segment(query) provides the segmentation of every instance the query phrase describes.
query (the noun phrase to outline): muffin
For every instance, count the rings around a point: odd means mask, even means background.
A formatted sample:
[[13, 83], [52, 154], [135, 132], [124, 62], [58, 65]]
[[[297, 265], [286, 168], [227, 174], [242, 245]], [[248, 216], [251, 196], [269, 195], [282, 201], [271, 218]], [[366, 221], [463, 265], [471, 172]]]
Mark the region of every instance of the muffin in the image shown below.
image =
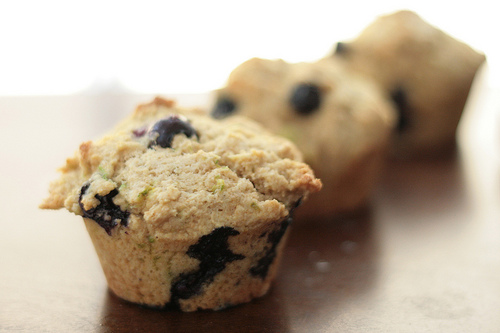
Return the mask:
[[410, 11], [398, 11], [398, 12], [380, 17], [362, 31], [360, 35], [351, 41], [338, 43], [333, 57], [341, 61], [354, 70], [375, 80], [383, 89], [387, 97], [393, 100], [399, 112], [398, 130], [393, 143], [393, 155], [402, 158], [425, 156], [434, 156], [443, 152], [455, 145], [455, 133], [475, 74], [479, 67], [485, 60], [485, 56], [426, 22], [415, 13]]
[[354, 211], [365, 206], [376, 183], [383, 163], [392, 132], [396, 124], [396, 111], [392, 104], [371, 80], [351, 72], [333, 59], [323, 59], [313, 62], [289, 63], [279, 59], [275, 60], [253, 58], [236, 67], [230, 74], [224, 87], [217, 91], [211, 114], [214, 118], [223, 118], [236, 115], [243, 115], [258, 121], [273, 132], [294, 142], [303, 154], [305, 162], [311, 166], [317, 176], [322, 180], [323, 188], [320, 193], [311, 196], [309, 201], [300, 210], [299, 215], [307, 217], [317, 217]]
[[82, 216], [95, 248], [111, 291], [127, 301], [154, 307], [172, 307], [187, 311], [202, 309], [216, 310], [248, 301], [266, 294], [275, 275], [294, 209], [310, 194], [321, 189], [321, 183], [301, 160], [301, 154], [293, 144], [286, 140], [272, 135], [250, 120], [239, 117], [222, 121], [213, 120], [200, 110], [177, 107], [173, 101], [156, 98], [153, 102], [138, 106], [134, 113], [123, 121], [110, 133], [99, 140], [82, 143], [74, 157], [68, 159], [65, 166], [60, 169], [61, 177], [50, 185], [49, 195], [40, 206], [44, 209], [65, 209]]

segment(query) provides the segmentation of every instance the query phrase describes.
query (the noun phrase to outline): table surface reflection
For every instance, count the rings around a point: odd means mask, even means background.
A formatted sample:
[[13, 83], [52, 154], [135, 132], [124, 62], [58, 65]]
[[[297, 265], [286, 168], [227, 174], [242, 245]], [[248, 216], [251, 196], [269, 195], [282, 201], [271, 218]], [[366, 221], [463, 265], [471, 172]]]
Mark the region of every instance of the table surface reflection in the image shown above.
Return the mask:
[[[46, 194], [48, 182], [56, 176], [55, 170], [80, 142], [99, 136], [140, 101], [147, 101], [149, 96], [111, 95], [0, 98], [2, 153], [1, 173], [0, 292], [0, 332], [188, 332], [192, 331], [215, 332], [496, 332], [500, 329], [500, 192], [499, 141], [496, 135], [484, 135], [484, 124], [499, 124], [498, 100], [489, 88], [477, 89], [468, 107], [467, 124], [461, 124], [459, 148], [448, 155], [432, 160], [390, 162], [368, 207], [356, 213], [317, 220], [295, 220], [278, 276], [269, 294], [250, 303], [218, 312], [206, 311], [193, 313], [153, 310], [124, 302], [109, 292], [98, 261], [80, 218], [62, 211], [39, 211], [36, 206]], [[205, 103], [203, 98], [183, 96], [185, 104]]]

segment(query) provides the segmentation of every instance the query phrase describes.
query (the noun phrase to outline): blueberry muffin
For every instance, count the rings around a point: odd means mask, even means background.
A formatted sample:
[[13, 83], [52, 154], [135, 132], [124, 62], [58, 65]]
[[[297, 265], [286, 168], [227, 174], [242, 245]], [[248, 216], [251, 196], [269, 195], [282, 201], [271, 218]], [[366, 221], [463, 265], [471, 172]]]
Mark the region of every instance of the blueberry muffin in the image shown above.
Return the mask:
[[299, 203], [321, 188], [321, 183], [306, 164], [302, 163], [299, 151], [288, 141], [270, 134], [248, 119], [238, 118], [216, 121], [200, 111], [177, 107], [172, 101], [157, 98], [153, 102], [139, 106], [133, 114], [122, 122], [108, 135], [97, 141], [84, 142], [61, 170], [61, 177], [50, 185], [50, 196], [40, 205], [45, 209], [64, 208], [82, 217], [95, 247], [109, 286], [114, 293], [125, 300], [155, 307], [175, 307], [187, 312], [202, 309], [218, 309], [249, 301], [266, 293], [276, 273], [278, 261], [286, 238], [293, 211]]
[[312, 167], [316, 175], [322, 180], [323, 190], [316, 195], [312, 195], [298, 214], [309, 217], [353, 211], [365, 205], [377, 179], [391, 135], [396, 123], [396, 111], [377, 86], [369, 80], [351, 73], [332, 59], [322, 59], [316, 62], [289, 63], [279, 59], [275, 60], [253, 58], [243, 63], [232, 71], [225, 86], [217, 91], [211, 114], [214, 118], [224, 118], [235, 115], [247, 116], [261, 123], [270, 130], [293, 141], [303, 153], [305, 161]]
[[342, 61], [354, 70], [371, 77], [383, 88], [388, 98], [393, 100], [399, 111], [398, 133], [394, 141], [394, 154], [399, 157], [410, 157], [439, 154], [455, 144], [455, 134], [473, 79], [478, 68], [485, 60], [485, 56], [426, 22], [412, 11], [400, 11], [389, 15], [379, 17], [354, 40], [337, 44], [334, 57]]

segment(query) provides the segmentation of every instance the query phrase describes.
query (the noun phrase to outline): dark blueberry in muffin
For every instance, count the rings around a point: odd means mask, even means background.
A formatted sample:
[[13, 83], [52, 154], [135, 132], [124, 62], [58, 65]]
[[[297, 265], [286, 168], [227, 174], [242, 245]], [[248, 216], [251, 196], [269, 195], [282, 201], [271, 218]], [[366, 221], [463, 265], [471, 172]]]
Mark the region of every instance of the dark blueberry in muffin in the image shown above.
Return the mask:
[[99, 205], [89, 210], [85, 210], [81, 200], [91, 184], [87, 183], [80, 189], [79, 204], [82, 210], [84, 217], [94, 220], [97, 223], [111, 236], [111, 230], [119, 224], [127, 227], [130, 213], [126, 211], [122, 211], [113, 201], [113, 199], [118, 193], [117, 189], [112, 190], [111, 192], [104, 196], [96, 194], [95, 197], [100, 203]]
[[391, 92], [391, 98], [396, 106], [399, 116], [397, 125], [396, 130], [400, 133], [404, 132], [409, 126], [409, 114], [411, 113], [409, 104], [407, 94], [403, 87], [399, 86]]
[[319, 109], [321, 102], [321, 94], [320, 90], [318, 86], [310, 83], [300, 83], [293, 88], [290, 98], [290, 102], [293, 108], [297, 113], [301, 114], [306, 115], [310, 114]]
[[243, 255], [233, 253], [229, 248], [228, 237], [239, 235], [238, 231], [230, 227], [219, 227], [207, 235], [202, 236], [196, 244], [190, 246], [187, 252], [187, 255], [200, 261], [198, 269], [192, 272], [181, 274], [171, 288], [172, 302], [177, 303], [179, 299], [187, 299], [200, 293], [203, 285], [210, 284], [216, 275], [225, 269], [226, 264], [236, 260], [240, 260], [245, 259]]
[[184, 134], [187, 138], [194, 136], [198, 137], [196, 130], [192, 127], [188, 120], [184, 118], [179, 116], [174, 115], [167, 118], [161, 120], [154, 124], [150, 130], [148, 134], [152, 139], [149, 143], [148, 147], [156, 146], [158, 145], [163, 148], [170, 148], [174, 137], [179, 134]]
[[236, 103], [231, 99], [227, 97], [222, 97], [217, 100], [217, 101], [216, 105], [214, 107], [211, 112], [211, 116], [216, 119], [221, 119], [226, 117], [232, 114], [236, 111]]
[[344, 55], [349, 52], [349, 48], [347, 44], [348, 43], [342, 42], [338, 42], [336, 45], [334, 54], [337, 55]]
[[277, 254], [277, 247], [285, 233], [288, 227], [292, 223], [292, 218], [289, 217], [282, 221], [278, 229], [273, 231], [269, 234], [267, 239], [269, 246], [263, 255], [255, 266], [251, 267], [250, 272], [251, 275], [264, 279], [267, 275], [270, 266], [274, 260]]

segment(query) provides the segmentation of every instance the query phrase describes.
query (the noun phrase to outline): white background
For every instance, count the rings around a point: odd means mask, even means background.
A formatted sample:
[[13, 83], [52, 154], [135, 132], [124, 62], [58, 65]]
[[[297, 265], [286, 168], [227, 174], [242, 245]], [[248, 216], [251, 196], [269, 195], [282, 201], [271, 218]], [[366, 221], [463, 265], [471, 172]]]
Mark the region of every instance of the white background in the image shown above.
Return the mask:
[[252, 57], [281, 58], [290, 61], [310, 61], [323, 57], [331, 51], [335, 42], [354, 37], [377, 16], [401, 9], [412, 9], [429, 22], [486, 54], [493, 72], [497, 74], [496, 63], [500, 56], [498, 37], [500, 30], [497, 11], [493, 9], [494, 2], [490, 0], [441, 2], [437, 1], [260, 1], [187, 1], [183, 0], [169, 1], [72, 1], [66, 0], [22, 1], [4, 1], [0, 3], [0, 96], [82, 93], [101, 91], [126, 91], [142, 93], [202, 93], [222, 86], [231, 70], [242, 62]]

